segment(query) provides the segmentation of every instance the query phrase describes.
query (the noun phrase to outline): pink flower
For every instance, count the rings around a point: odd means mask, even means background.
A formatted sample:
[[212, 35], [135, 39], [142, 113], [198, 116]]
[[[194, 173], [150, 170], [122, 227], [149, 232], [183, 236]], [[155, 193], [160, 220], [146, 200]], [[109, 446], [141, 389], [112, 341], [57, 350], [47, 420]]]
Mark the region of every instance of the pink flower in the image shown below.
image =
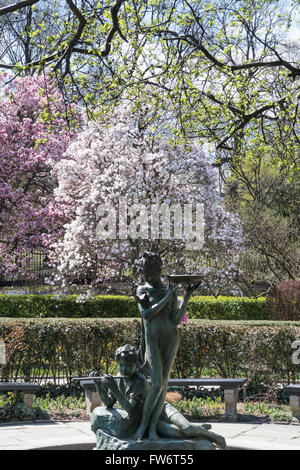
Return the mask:
[[55, 162], [62, 158], [64, 153], [75, 134], [75, 129], [70, 129], [70, 123], [79, 117], [74, 107], [73, 115], [66, 115], [65, 102], [54, 81], [47, 75], [34, 77], [28, 76], [16, 79], [7, 86], [3, 85], [5, 81], [5, 74], [1, 74], [0, 79], [0, 86], [4, 87], [4, 92], [0, 98], [0, 208], [1, 244], [0, 249], [2, 270], [21, 272], [26, 268], [27, 259], [24, 254], [36, 250], [44, 250], [44, 237], [50, 233], [59, 235], [63, 224], [67, 221], [62, 212], [58, 207], [54, 213], [53, 207], [54, 203], [53, 192], [56, 185], [56, 178], [53, 170]]
[[187, 323], [188, 319], [187, 321], [187, 312], [185, 312], [184, 317], [182, 321], [182, 322]]

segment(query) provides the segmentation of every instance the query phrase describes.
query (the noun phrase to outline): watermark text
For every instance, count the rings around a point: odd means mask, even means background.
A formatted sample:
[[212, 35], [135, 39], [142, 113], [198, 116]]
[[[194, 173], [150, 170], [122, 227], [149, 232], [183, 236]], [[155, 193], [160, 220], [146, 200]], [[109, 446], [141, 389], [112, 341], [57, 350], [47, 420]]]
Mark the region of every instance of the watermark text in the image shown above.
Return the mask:
[[292, 363], [296, 365], [299, 365], [300, 363], [300, 338], [296, 339], [298, 340], [293, 341], [291, 346], [292, 346], [293, 349], [296, 349], [294, 353], [292, 355]]
[[0, 365], [2, 365], [6, 364], [6, 350], [4, 341], [0, 339]]
[[105, 203], [97, 208], [97, 223], [96, 232], [98, 239], [105, 240], [125, 240], [129, 238], [134, 239], [155, 240], [159, 239], [170, 240], [181, 240], [185, 242], [187, 250], [198, 250], [204, 245], [204, 205], [200, 203], [172, 204], [163, 203], [161, 204], [151, 204], [147, 206], [141, 203], [134, 203], [128, 206], [126, 198], [120, 198], [116, 207]]

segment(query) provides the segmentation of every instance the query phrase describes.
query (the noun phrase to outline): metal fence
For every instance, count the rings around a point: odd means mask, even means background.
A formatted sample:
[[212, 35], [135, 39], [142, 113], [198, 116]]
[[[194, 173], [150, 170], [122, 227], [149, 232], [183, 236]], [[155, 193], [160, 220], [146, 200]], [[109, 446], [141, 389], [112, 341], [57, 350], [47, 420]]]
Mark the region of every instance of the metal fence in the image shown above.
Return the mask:
[[[25, 276], [20, 273], [15, 273], [10, 276], [4, 275], [0, 275], [0, 286], [3, 287], [8, 286], [41, 285], [45, 284], [45, 278], [49, 276], [53, 269], [49, 267], [47, 255], [43, 252], [32, 252], [31, 254], [26, 256], [25, 270], [27, 274]], [[23, 264], [24, 260], [19, 260], [20, 264], [24, 265]]]
[[[45, 279], [53, 274], [53, 269], [49, 266], [47, 256], [45, 252], [37, 251], [26, 256], [25, 272], [28, 274], [26, 276], [17, 273], [11, 276], [5, 276], [0, 274], [0, 287], [31, 286], [40, 286], [45, 284]], [[245, 277], [251, 280], [252, 290], [251, 294], [263, 292], [270, 287], [270, 273], [266, 264], [265, 260], [258, 257], [251, 257], [245, 256], [241, 258], [241, 265]], [[243, 285], [239, 287], [244, 291], [244, 295], [249, 295], [250, 291]], [[198, 295], [207, 295], [206, 290], [200, 289], [198, 291]], [[19, 263], [23, 265], [25, 257], [23, 260], [19, 258]], [[204, 262], [209, 264], [209, 259]]]

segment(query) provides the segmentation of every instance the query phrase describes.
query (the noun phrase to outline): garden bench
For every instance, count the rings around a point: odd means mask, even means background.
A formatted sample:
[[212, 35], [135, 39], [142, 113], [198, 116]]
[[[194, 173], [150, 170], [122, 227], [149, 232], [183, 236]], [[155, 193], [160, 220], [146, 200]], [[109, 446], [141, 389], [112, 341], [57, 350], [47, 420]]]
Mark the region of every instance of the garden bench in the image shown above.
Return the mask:
[[26, 405], [31, 408], [33, 404], [34, 393], [40, 389], [40, 385], [30, 383], [22, 382], [0, 382], [0, 392], [5, 392], [18, 391], [23, 392], [23, 400]]
[[300, 384], [290, 384], [292, 385], [284, 386], [283, 389], [289, 396], [289, 403], [291, 408], [293, 419], [296, 422], [300, 422]]
[[[169, 386], [197, 387], [197, 388], [205, 386], [215, 386], [222, 387], [224, 391], [225, 411], [224, 419], [234, 422], [237, 421], [237, 407], [238, 389], [246, 382], [247, 378], [193, 378], [183, 379], [173, 378], [168, 381]], [[91, 413], [95, 407], [101, 404], [94, 382], [91, 380], [83, 380], [79, 382], [81, 386], [85, 391], [85, 393], [87, 408], [87, 412]]]

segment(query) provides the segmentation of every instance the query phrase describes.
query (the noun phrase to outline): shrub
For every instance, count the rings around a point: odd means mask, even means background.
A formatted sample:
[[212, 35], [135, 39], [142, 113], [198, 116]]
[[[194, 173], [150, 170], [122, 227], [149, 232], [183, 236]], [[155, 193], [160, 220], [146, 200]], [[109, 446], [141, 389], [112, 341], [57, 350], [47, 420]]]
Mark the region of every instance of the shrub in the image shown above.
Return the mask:
[[221, 398], [220, 397], [213, 400], [209, 398], [206, 399], [193, 397], [192, 399], [174, 401], [173, 406], [177, 409], [188, 418], [194, 420], [198, 420], [204, 417], [220, 417], [224, 412], [224, 406], [221, 402]]
[[5, 380], [15, 380], [20, 376], [26, 381], [35, 381], [39, 382], [44, 378], [53, 378], [54, 383], [58, 383], [60, 376], [69, 380], [72, 376], [85, 374], [93, 370], [97, 370], [102, 373], [107, 373], [114, 359], [114, 352], [121, 343], [137, 342], [136, 336], [140, 329], [138, 320], [115, 320], [69, 319], [46, 319], [16, 320], [2, 319], [0, 323], [0, 337], [4, 339], [6, 346], [7, 363], [2, 367], [2, 375]]
[[267, 298], [267, 305], [271, 315], [273, 319], [280, 320], [289, 320], [296, 321], [300, 320], [300, 280], [285, 280], [280, 282], [268, 291]]
[[255, 299], [244, 297], [231, 297], [219, 296], [218, 298], [207, 296], [201, 297], [192, 297], [189, 302], [188, 307], [188, 314], [189, 318], [208, 319], [240, 320], [250, 320], [269, 319], [270, 317], [266, 304], [265, 298], [259, 298]]
[[53, 295], [0, 295], [0, 317], [21, 318], [102, 318], [131, 317], [139, 316], [138, 309], [135, 300], [125, 296], [114, 296], [110, 295], [100, 296], [96, 296], [80, 302], [78, 295], [72, 295], [57, 297]]
[[11, 421], [27, 419], [31, 419], [46, 418], [46, 413], [39, 407], [31, 408], [24, 404], [22, 394], [19, 392], [10, 392], [6, 393], [0, 393], [0, 421]]
[[[140, 344], [141, 321], [137, 319], [50, 319], [18, 320], [2, 319], [0, 323], [0, 335], [6, 343], [7, 363], [0, 368], [2, 379], [7, 380], [21, 379], [38, 382], [51, 377], [54, 383], [59, 383], [59, 377], [69, 380], [76, 375], [85, 375], [95, 369], [101, 374], [109, 372], [114, 374], [117, 368], [114, 359], [114, 351], [121, 345], [130, 343], [136, 346]], [[294, 382], [300, 373], [300, 367], [292, 363], [293, 341], [300, 336], [300, 322], [286, 324], [281, 322], [235, 322], [192, 320], [180, 326], [181, 344], [172, 371], [172, 377], [200, 377], [212, 370], [214, 375], [224, 377], [248, 377], [247, 386], [255, 395], [261, 390], [265, 393], [277, 392], [279, 382], [289, 383]]]
[[[125, 296], [99, 295], [80, 302], [78, 296], [74, 295], [64, 296], [58, 298], [52, 295], [0, 295], [0, 316], [14, 318], [110, 318], [139, 317], [139, 313], [136, 301], [132, 298]], [[255, 299], [234, 297], [216, 297], [192, 297], [189, 302], [188, 307], [188, 318], [210, 319], [245, 320], [268, 319], [269, 315], [264, 298]]]

